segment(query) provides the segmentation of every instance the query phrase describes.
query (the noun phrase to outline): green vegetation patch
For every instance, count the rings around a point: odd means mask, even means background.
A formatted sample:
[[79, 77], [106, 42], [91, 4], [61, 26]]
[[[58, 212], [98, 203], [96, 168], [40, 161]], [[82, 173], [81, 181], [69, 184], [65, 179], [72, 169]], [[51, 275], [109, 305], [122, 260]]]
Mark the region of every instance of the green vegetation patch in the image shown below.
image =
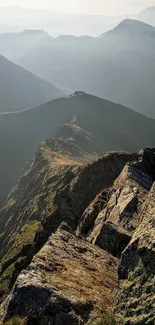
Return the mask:
[[7, 253], [3, 259], [2, 261], [2, 265], [13, 258], [15, 256], [21, 251], [24, 246], [30, 244], [34, 241], [35, 235], [39, 227], [39, 222], [35, 220], [36, 221], [32, 221], [24, 225], [19, 232], [16, 232], [12, 234], [9, 245], [10, 247]]
[[2, 275], [0, 279], [0, 291], [4, 291], [8, 289], [9, 287], [13, 272], [15, 271], [15, 263], [14, 263], [10, 265], [5, 271]]
[[[22, 264], [22, 260], [24, 263], [24, 256], [20, 256], [20, 253], [26, 245], [31, 245], [33, 242], [40, 223], [37, 221], [33, 221], [24, 225], [19, 232], [16, 232], [12, 234], [9, 244], [9, 249], [3, 259], [1, 265], [0, 289], [0, 291], [8, 291], [10, 287], [13, 276], [15, 274], [19, 264]], [[26, 252], [25, 250], [25, 254], [26, 256]], [[5, 267], [6, 264], [6, 269]]]

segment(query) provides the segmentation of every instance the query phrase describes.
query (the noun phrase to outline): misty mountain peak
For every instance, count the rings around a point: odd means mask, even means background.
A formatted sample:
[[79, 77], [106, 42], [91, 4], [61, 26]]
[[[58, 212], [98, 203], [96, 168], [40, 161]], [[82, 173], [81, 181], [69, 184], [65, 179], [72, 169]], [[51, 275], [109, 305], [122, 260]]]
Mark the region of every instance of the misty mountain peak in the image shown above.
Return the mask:
[[155, 33], [155, 28], [152, 26], [143, 22], [137, 20], [131, 19], [126, 19], [122, 21], [115, 29], [116, 30], [121, 30], [127, 32], [127, 31], [130, 32], [150, 32], [154, 31]]
[[19, 34], [27, 35], [31, 35], [30, 36], [32, 35], [46, 37], [50, 35], [43, 30], [34, 30], [32, 29], [28, 30], [30, 29], [26, 29]]

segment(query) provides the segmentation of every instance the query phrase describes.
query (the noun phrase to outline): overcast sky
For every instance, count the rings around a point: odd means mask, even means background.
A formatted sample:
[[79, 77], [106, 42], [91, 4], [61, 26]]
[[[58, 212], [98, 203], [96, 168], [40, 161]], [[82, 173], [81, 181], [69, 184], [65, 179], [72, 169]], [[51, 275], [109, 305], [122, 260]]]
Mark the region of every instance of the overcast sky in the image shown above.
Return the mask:
[[0, 5], [6, 6], [21, 6], [37, 8], [46, 8], [50, 9], [54, 11], [71, 13], [72, 12], [76, 12], [92, 14], [92, 13], [108, 15], [115, 15], [127, 13], [134, 13], [142, 10], [146, 7], [155, 5], [155, 0], [32, 0], [0, 0]]

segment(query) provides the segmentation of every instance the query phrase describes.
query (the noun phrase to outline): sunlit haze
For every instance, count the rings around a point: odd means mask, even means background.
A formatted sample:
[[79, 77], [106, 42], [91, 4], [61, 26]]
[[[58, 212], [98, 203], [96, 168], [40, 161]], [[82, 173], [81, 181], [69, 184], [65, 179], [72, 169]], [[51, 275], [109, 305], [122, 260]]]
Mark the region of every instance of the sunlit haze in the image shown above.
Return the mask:
[[64, 0], [56, 0], [58, 1], [52, 0], [33, 0], [33, 2], [30, 0], [24, 1], [26, 0], [0, 0], [0, 6], [19, 6], [42, 9], [49, 9], [53, 11], [68, 13], [75, 13], [94, 14], [115, 15], [127, 13], [134, 13], [138, 11], [142, 10], [146, 7], [155, 5], [155, 0]]

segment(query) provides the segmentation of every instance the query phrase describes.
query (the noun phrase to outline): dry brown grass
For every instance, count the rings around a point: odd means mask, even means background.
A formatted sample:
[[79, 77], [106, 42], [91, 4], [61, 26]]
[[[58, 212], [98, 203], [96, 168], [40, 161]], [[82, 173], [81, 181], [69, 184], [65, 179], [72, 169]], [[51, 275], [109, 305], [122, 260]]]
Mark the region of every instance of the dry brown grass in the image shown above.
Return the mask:
[[11, 319], [4, 323], [4, 325], [26, 325], [26, 320], [17, 316], [16, 316], [12, 318]]

